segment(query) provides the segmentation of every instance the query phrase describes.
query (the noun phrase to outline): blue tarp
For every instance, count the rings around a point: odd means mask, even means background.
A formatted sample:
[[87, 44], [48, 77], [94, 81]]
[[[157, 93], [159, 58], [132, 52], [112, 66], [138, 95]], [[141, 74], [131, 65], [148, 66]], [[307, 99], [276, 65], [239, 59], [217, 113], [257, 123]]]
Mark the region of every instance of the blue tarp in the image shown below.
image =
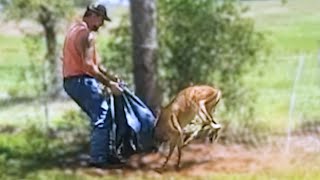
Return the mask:
[[117, 156], [128, 157], [133, 154], [138, 153], [144, 152], [148, 152], [152, 151], [154, 147], [153, 136], [153, 132], [155, 124], [155, 117], [151, 110], [135, 95], [126, 87], [123, 87], [124, 91], [121, 96], [110, 96], [110, 108], [112, 120], [112, 130], [110, 130], [110, 134], [109, 147], [112, 153]]

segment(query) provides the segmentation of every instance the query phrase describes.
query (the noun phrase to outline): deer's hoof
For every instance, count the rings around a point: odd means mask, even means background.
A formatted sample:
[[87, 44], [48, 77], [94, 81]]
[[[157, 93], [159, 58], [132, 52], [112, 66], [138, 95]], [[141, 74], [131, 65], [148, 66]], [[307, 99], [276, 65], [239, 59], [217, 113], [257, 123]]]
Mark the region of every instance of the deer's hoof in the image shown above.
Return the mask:
[[212, 126], [213, 128], [218, 130], [222, 128], [221, 124], [212, 124]]
[[180, 164], [177, 164], [175, 167], [176, 172], [177, 171], [181, 170], [181, 168]]

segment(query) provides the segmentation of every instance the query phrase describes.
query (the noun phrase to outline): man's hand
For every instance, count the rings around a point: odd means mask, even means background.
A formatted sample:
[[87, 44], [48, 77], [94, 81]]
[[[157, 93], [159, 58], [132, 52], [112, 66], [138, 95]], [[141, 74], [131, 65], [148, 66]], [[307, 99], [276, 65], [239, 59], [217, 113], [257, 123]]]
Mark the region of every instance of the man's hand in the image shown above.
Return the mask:
[[124, 91], [123, 90], [119, 85], [117, 82], [111, 81], [110, 82], [110, 87], [112, 94], [117, 96], [122, 95], [120, 94]]
[[118, 82], [120, 81], [119, 77], [116, 75], [115, 75], [108, 71], [106, 69], [103, 65], [99, 64], [101, 65], [98, 65], [99, 71], [103, 74], [108, 78], [113, 81]]
[[118, 75], [114, 75], [114, 77], [116, 81], [117, 83], [118, 81], [118, 83], [122, 81], [119, 77]]

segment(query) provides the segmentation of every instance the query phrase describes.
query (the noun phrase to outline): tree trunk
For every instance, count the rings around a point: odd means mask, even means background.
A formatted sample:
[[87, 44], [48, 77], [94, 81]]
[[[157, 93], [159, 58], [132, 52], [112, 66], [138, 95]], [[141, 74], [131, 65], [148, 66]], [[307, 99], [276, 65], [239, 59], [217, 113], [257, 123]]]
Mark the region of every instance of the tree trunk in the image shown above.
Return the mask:
[[154, 112], [159, 107], [161, 98], [158, 87], [156, 75], [157, 69], [157, 64], [156, 57], [157, 47], [156, 14], [156, 0], [131, 0], [130, 8], [131, 10], [131, 18], [133, 37], [133, 62], [134, 66], [133, 70], [135, 87], [137, 96], [140, 97]]
[[56, 33], [54, 25], [53, 26], [49, 26], [45, 27], [45, 32], [47, 51], [46, 56], [47, 62], [48, 60], [49, 79], [47, 92], [49, 93], [50, 97], [61, 97], [63, 93], [62, 85], [61, 64], [59, 58], [58, 60], [57, 45]]
[[62, 76], [61, 63], [59, 59], [58, 60], [57, 45], [57, 33], [55, 28], [56, 26], [56, 21], [51, 11], [50, 11], [45, 7], [41, 7], [42, 12], [41, 13], [39, 17], [39, 20], [44, 29], [46, 42], [46, 57], [47, 65], [44, 71], [46, 72], [47, 76], [47, 82], [45, 82], [45, 88], [44, 86], [45, 91], [49, 94], [50, 97], [55, 98], [61, 97], [65, 94], [64, 93], [62, 86]]

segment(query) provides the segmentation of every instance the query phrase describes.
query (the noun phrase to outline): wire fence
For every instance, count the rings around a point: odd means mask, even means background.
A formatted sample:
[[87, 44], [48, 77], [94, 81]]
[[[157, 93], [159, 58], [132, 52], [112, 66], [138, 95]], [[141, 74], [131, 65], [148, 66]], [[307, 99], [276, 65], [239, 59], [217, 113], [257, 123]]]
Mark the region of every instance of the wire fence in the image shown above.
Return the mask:
[[[249, 147], [259, 147], [262, 145], [275, 144], [279, 144], [281, 138], [281, 149], [285, 148], [288, 152], [292, 146], [296, 145], [297, 138], [307, 138], [308, 142], [315, 141], [311, 144], [315, 145], [319, 144], [320, 130], [320, 114], [318, 110], [320, 106], [320, 51], [319, 54], [304, 53], [295, 56], [277, 57], [272, 57], [268, 59], [265, 66], [263, 67], [266, 72], [262, 77], [254, 77], [256, 82], [262, 81], [261, 78], [266, 78], [263, 81], [267, 81], [266, 79], [270, 78], [270, 84], [264, 84], [263, 87], [257, 87], [258, 96], [258, 105], [255, 107], [257, 111], [265, 114], [257, 114], [258, 120], [262, 116], [264, 120], [255, 122], [254, 124], [241, 124], [235, 120], [231, 120], [227, 122], [222, 122], [223, 128], [220, 133], [218, 142], [225, 144], [239, 143], [247, 145]], [[66, 103], [63, 107], [59, 103], [55, 104], [49, 103], [41, 100], [36, 102], [31, 106], [25, 108], [26, 110], [32, 108], [33, 114], [25, 114], [21, 113], [16, 119], [43, 119], [43, 125], [45, 129], [49, 129], [55, 115], [63, 109], [67, 110], [77, 108], [75, 104]], [[277, 112], [283, 116], [277, 117]], [[264, 125], [266, 127], [261, 129]]]
[[[242, 124], [237, 122], [231, 121], [226, 122], [224, 127], [220, 133], [219, 142], [223, 144], [243, 144], [248, 147], [253, 148], [259, 148], [263, 146], [271, 146], [287, 153], [296, 148], [300, 148], [312, 152], [320, 152], [320, 114], [318, 110], [320, 107], [320, 55], [310, 54], [300, 54], [299, 56], [283, 57], [272, 59], [273, 65], [269, 66], [267, 64], [264, 68], [274, 67], [270, 71], [271, 75], [266, 76], [272, 81], [273, 77], [279, 77], [272, 83], [275, 87], [260, 87], [260, 95], [265, 93], [264, 98], [260, 98], [260, 106], [256, 106], [257, 112], [263, 103], [264, 110], [267, 110], [268, 114], [265, 119], [268, 119], [261, 122], [257, 121], [252, 124]], [[277, 116], [277, 112], [282, 112], [283, 116]], [[267, 126], [267, 128], [261, 128], [261, 126]]]

